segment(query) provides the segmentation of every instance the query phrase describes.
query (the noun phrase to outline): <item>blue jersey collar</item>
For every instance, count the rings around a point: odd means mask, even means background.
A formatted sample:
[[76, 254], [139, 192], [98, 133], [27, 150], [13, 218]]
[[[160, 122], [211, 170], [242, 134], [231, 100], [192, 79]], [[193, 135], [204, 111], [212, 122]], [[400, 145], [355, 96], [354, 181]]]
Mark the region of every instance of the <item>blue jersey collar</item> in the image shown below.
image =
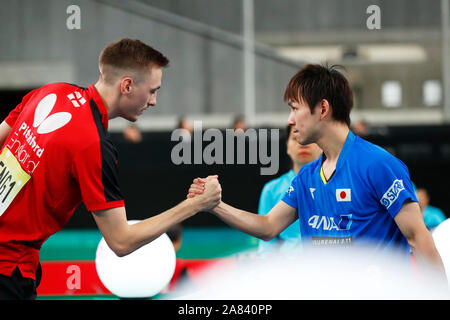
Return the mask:
[[345, 161], [347, 155], [349, 151], [353, 145], [356, 139], [356, 137], [350, 129], [349, 132], [343, 147], [339, 155], [338, 160], [336, 166], [336, 171], [340, 168]]
[[[324, 183], [327, 184], [344, 163], [349, 150], [350, 150], [353, 145], [353, 144], [356, 139], [356, 137], [350, 129], [349, 132], [343, 147], [339, 155], [337, 162], [336, 167], [333, 173], [328, 179], [329, 180], [325, 181], [324, 178], [321, 178]], [[326, 156], [324, 152], [322, 153], [321, 164], [323, 164], [324, 160], [325, 162]], [[321, 166], [320, 164], [319, 170], [321, 171], [322, 165]]]

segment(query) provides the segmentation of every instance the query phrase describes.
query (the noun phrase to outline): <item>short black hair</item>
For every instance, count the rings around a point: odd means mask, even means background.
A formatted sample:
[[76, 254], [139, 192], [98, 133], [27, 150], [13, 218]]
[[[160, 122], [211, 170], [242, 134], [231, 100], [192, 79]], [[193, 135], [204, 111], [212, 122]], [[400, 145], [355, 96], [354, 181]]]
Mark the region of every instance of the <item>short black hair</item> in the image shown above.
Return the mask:
[[331, 107], [332, 111], [332, 116], [335, 121], [346, 123], [350, 128], [350, 113], [353, 107], [353, 94], [348, 81], [338, 69], [346, 70], [343, 66], [337, 65], [327, 66], [329, 65], [309, 64], [302, 68], [292, 77], [285, 90], [284, 97], [284, 102], [295, 101], [299, 102], [302, 101], [307, 102], [312, 114], [316, 106], [322, 99], [326, 99]]

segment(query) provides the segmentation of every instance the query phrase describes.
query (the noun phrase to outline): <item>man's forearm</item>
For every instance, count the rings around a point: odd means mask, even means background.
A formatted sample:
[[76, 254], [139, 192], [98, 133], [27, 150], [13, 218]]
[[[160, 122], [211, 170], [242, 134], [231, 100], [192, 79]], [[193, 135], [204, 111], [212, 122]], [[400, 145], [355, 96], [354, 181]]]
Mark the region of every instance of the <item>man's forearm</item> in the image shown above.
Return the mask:
[[412, 247], [414, 255], [418, 263], [428, 268], [431, 268], [445, 276], [445, 269], [441, 258], [439, 253], [436, 248], [433, 240], [431, 234], [427, 233], [423, 233], [416, 236], [410, 243]]
[[168, 230], [172, 226], [190, 217], [202, 209], [197, 199], [187, 199], [176, 206], [159, 214], [131, 225], [128, 224], [125, 208], [123, 207], [101, 210], [93, 212], [93, 216], [103, 236], [111, 249], [119, 256], [124, 256], [145, 245], [156, 239]]
[[205, 184], [206, 188], [204, 194], [193, 198], [189, 198], [183, 201], [176, 206], [153, 217], [149, 218], [129, 227], [126, 233], [127, 235], [127, 247], [130, 252], [152, 241], [168, 230], [172, 226], [183, 221], [188, 218], [196, 214], [197, 212], [211, 208], [215, 206], [219, 203], [221, 196], [221, 189], [217, 179], [213, 177]]
[[430, 268], [441, 273], [445, 278], [445, 270], [440, 255], [436, 248], [432, 237], [430, 233], [427, 229], [424, 223], [422, 214], [417, 203], [412, 201], [405, 202], [405, 203], [394, 219], [403, 235], [404, 235], [411, 247], [418, 263], [427, 269]]
[[129, 236], [127, 243], [128, 251], [131, 252], [144, 245], [156, 239], [168, 230], [172, 226], [179, 223], [192, 216], [201, 209], [195, 199], [187, 199], [174, 207], [155, 216], [148, 218], [136, 224], [130, 226], [128, 234]]
[[219, 202], [221, 203], [211, 211], [218, 217], [230, 226], [250, 235], [266, 241], [272, 239], [274, 235], [272, 235], [270, 225], [266, 216], [259, 215], [235, 208], [223, 202]]

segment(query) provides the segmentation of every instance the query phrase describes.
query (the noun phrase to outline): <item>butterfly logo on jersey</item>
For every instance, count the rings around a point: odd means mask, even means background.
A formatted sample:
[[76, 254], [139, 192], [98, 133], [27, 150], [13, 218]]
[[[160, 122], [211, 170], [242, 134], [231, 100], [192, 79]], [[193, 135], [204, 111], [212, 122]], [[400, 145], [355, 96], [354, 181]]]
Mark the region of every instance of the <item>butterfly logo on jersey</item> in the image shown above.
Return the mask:
[[56, 94], [53, 93], [46, 96], [40, 101], [35, 110], [33, 125], [34, 128], [37, 128], [37, 133], [44, 134], [52, 132], [66, 125], [71, 119], [72, 115], [67, 112], [59, 112], [49, 116], [56, 102], [57, 98]]
[[[53, 93], [47, 95], [39, 101], [34, 112], [34, 116], [32, 125], [28, 125], [27, 121], [23, 121], [16, 131], [12, 134], [10, 139], [5, 144], [23, 168], [27, 174], [32, 174], [39, 165], [40, 159], [44, 153], [45, 147], [40, 144], [40, 140], [37, 136], [38, 133], [40, 135], [52, 132], [66, 125], [71, 120], [72, 116], [69, 112], [58, 112], [50, 115], [54, 107], [57, 100], [57, 95]], [[37, 128], [36, 133], [32, 128]]]

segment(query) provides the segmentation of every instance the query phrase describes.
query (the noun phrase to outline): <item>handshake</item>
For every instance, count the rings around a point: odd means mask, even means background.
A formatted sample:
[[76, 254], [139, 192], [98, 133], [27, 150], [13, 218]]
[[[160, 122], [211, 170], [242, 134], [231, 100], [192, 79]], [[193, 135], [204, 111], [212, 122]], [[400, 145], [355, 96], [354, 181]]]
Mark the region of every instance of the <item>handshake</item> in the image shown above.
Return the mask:
[[206, 210], [210, 210], [216, 207], [221, 201], [221, 194], [222, 190], [217, 175], [213, 175], [205, 178], [198, 178], [194, 179], [190, 187], [188, 192], [187, 199], [192, 199], [198, 201], [199, 207], [199, 211]]

